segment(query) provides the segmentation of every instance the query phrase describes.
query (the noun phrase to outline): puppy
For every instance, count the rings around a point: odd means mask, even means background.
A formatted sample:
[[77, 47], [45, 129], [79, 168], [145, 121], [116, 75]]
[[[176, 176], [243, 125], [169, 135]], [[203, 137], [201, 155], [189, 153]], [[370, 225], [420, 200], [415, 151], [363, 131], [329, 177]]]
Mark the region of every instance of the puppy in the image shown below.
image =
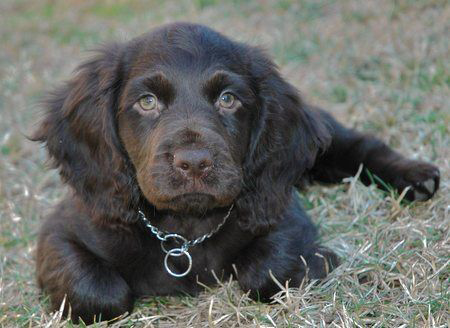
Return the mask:
[[291, 286], [299, 285], [307, 271], [310, 278], [320, 279], [338, 265], [337, 255], [316, 243], [316, 229], [300, 205], [294, 191], [305, 179], [333, 183], [355, 174], [361, 164], [365, 166], [360, 179], [367, 185], [371, 182], [369, 172], [400, 191], [410, 187], [405, 197], [411, 200], [428, 200], [439, 187], [439, 170], [431, 164], [407, 159], [373, 137], [345, 128], [325, 112], [302, 102], [296, 89], [282, 78], [273, 61], [259, 48], [236, 42], [204, 26], [184, 23], [163, 26], [126, 43], [110, 45], [101, 49], [96, 57], [81, 65], [73, 78], [50, 94], [46, 102], [47, 113], [33, 140], [44, 143], [63, 181], [73, 190], [47, 219], [40, 231], [37, 252], [37, 278], [40, 286], [50, 297], [52, 309], [58, 309], [66, 296], [66, 314], [70, 306], [72, 318], [89, 323], [97, 319], [112, 319], [132, 310], [135, 299], [142, 296], [185, 293], [194, 294], [202, 290], [197, 280], [208, 285], [216, 282], [212, 272], [226, 280], [232, 274], [252, 298], [266, 301], [279, 290], [271, 275], [281, 282], [290, 281]]

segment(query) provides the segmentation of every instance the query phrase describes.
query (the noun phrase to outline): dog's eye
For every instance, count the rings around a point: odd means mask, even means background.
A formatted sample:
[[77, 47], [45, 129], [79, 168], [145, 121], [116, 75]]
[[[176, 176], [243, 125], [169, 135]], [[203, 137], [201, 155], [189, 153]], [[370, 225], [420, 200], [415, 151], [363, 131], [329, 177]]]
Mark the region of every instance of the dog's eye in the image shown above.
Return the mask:
[[234, 106], [236, 99], [236, 97], [232, 94], [228, 92], [224, 92], [226, 93], [222, 93], [219, 98], [219, 105], [224, 108], [231, 108]]
[[157, 100], [156, 96], [152, 95], [146, 95], [141, 98], [140, 97], [139, 103], [140, 107], [145, 111], [149, 111], [155, 109], [157, 106]]

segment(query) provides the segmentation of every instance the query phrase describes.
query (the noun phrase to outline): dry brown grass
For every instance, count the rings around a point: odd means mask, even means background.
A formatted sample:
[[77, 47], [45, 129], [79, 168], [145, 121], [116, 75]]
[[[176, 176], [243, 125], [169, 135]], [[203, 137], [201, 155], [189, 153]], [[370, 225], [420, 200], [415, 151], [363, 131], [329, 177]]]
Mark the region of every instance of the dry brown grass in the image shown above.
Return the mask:
[[406, 1], [317, 1], [311, 0], [289, 1], [235, 1], [223, 2], [211, 0], [183, 1], [28, 1], [2, 0], [0, 9], [0, 327], [59, 327], [69, 325], [58, 313], [45, 313], [46, 300], [40, 299], [35, 283], [33, 257], [37, 230], [42, 217], [64, 192], [56, 173], [45, 169], [45, 151], [23, 138], [31, 131], [38, 116], [35, 103], [45, 90], [68, 76], [79, 61], [87, 56], [85, 50], [107, 40], [125, 40], [162, 23], [177, 20], [188, 20], [207, 24], [243, 41], [264, 45], [282, 67], [283, 74], [300, 89], [307, 99], [328, 109], [345, 123], [375, 134], [408, 156], [432, 161], [441, 168], [442, 182], [440, 191], [432, 200], [421, 204], [401, 205], [399, 194], [383, 195], [374, 188], [365, 188], [354, 178], [332, 188], [315, 186], [300, 196], [312, 217], [320, 225], [322, 240], [341, 255], [344, 263], [322, 283], [305, 281], [301, 287], [286, 289], [275, 297], [272, 305], [251, 302], [233, 282], [223, 282], [218, 288], [208, 289], [199, 297], [151, 298], [138, 303], [135, 313], [112, 326], [139, 327], [444, 327], [450, 326], [449, 307], [450, 240], [449, 236], [450, 82], [450, 7], [446, 1], [432, 0]]

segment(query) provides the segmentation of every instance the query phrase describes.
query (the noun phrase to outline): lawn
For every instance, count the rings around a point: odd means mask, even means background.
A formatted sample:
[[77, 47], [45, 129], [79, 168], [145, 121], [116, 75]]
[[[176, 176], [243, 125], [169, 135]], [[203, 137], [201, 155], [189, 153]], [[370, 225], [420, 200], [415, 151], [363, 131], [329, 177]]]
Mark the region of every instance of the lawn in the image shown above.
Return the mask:
[[450, 6], [448, 1], [433, 0], [365, 1], [281, 0], [219, 1], [215, 0], [167, 1], [83, 1], [79, 0], [49, 1], [2, 0], [0, 4], [0, 327], [58, 327], [72, 325], [56, 313], [46, 313], [47, 300], [39, 295], [34, 276], [34, 255], [38, 228], [44, 216], [66, 193], [55, 171], [48, 168], [44, 149], [26, 139], [40, 118], [39, 100], [51, 87], [68, 78], [78, 63], [90, 55], [89, 50], [104, 42], [127, 40], [163, 23], [179, 20], [203, 23], [239, 40], [263, 46], [270, 52], [286, 78], [297, 87], [307, 101], [328, 109], [342, 122], [377, 136], [409, 157], [431, 161], [441, 168], [441, 188], [433, 199], [424, 203], [404, 204], [398, 194], [381, 192], [372, 187], [366, 188], [354, 178], [332, 187], [314, 186], [298, 195], [320, 229], [322, 242], [341, 255], [342, 265], [323, 282], [306, 281], [298, 288], [289, 288], [278, 294], [271, 305], [250, 301], [233, 281], [224, 282], [194, 298], [186, 296], [149, 298], [138, 303], [134, 313], [112, 326], [120, 327], [446, 327], [450, 325], [449, 283], [450, 275], [450, 183]]

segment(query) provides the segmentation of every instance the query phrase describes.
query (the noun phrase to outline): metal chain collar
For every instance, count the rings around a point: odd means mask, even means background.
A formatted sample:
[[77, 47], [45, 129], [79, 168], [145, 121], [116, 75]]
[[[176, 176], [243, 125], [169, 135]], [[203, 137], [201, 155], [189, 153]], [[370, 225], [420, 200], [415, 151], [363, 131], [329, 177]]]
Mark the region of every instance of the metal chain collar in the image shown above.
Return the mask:
[[[229, 209], [223, 220], [219, 223], [217, 227], [210, 232], [193, 240], [188, 240], [184, 237], [178, 234], [174, 233], [170, 233], [160, 229], [150, 223], [149, 219], [145, 215], [140, 208], [138, 212], [142, 220], [146, 226], [161, 242], [161, 248], [166, 255], [164, 259], [164, 265], [167, 272], [171, 275], [175, 277], [182, 277], [187, 275], [190, 271], [192, 267], [192, 257], [188, 251], [189, 247], [197, 245], [203, 242], [207, 239], [211, 237], [220, 230], [221, 227], [223, 226], [230, 215], [233, 208], [235, 204], [232, 204]], [[188, 267], [184, 272], [180, 273], [173, 272], [168, 265], [168, 261], [170, 257], [178, 257], [183, 255], [186, 256], [189, 262]], [[181, 247], [177, 247], [167, 250], [164, 244], [167, 240], [172, 239], [182, 244]]]

